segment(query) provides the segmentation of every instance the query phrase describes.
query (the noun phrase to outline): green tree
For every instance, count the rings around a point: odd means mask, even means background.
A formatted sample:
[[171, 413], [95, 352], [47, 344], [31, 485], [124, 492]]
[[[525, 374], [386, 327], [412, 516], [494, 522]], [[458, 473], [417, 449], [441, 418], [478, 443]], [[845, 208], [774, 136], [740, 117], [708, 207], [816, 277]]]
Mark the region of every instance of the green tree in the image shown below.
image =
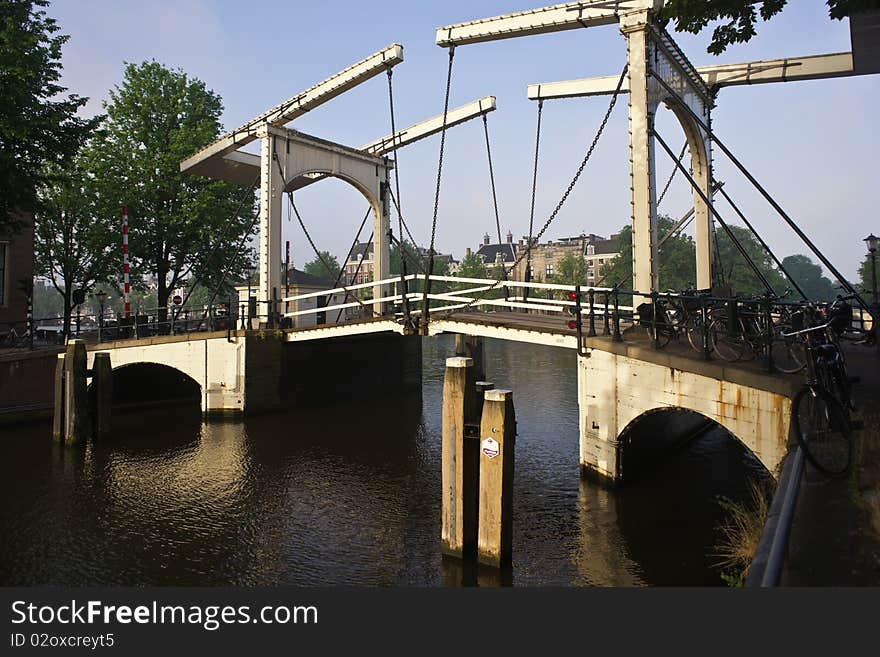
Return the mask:
[[[717, 228], [716, 236], [718, 259], [715, 266], [725, 284], [731, 285], [734, 294], [750, 296], [765, 294], [766, 290], [760, 280], [737, 249], [734, 243], [723, 229]], [[782, 275], [774, 266], [771, 258], [754, 236], [748, 229], [736, 226], [729, 226], [731, 231], [758, 269], [777, 293], [783, 292], [789, 285]]]
[[64, 308], [63, 297], [53, 285], [37, 281], [34, 286], [33, 299], [33, 314], [36, 321], [53, 318], [57, 318], [63, 316]]
[[480, 256], [474, 253], [463, 257], [457, 276], [464, 278], [474, 278], [485, 279], [489, 277], [487, 269]]
[[68, 166], [62, 169], [54, 167], [52, 173], [55, 184], [42, 190], [39, 199], [39, 210], [35, 216], [35, 273], [48, 279], [62, 297], [63, 327], [65, 335], [69, 334], [73, 306], [72, 297], [74, 289], [81, 288], [88, 292], [100, 281], [107, 278], [114, 264], [121, 264], [116, 236], [110, 232], [107, 222], [101, 220], [97, 214], [97, 202], [94, 185], [82, 156], [76, 156]]
[[[664, 18], [675, 22], [675, 29], [696, 34], [703, 30], [712, 21], [727, 21], [715, 27], [708, 52], [716, 55], [721, 53], [731, 44], [749, 41], [756, 33], [755, 25], [758, 19], [766, 21], [779, 14], [788, 3], [784, 0], [667, 0], [663, 12]], [[826, 0], [830, 18], [839, 20], [862, 11], [880, 9], [880, 0]]]
[[41, 9], [48, 6], [48, 0], [0, 0], [0, 127], [0, 232], [20, 230], [22, 221], [11, 213], [16, 210], [36, 210], [37, 193], [40, 188], [52, 182], [50, 164], [62, 165], [74, 156], [99, 119], [78, 118], [75, 113], [89, 100], [74, 94], [63, 97], [67, 89], [58, 84], [61, 77], [61, 49], [69, 36], [58, 34], [59, 26]]
[[[425, 268], [424, 259], [420, 256], [417, 247], [411, 242], [407, 240], [402, 242], [407, 274], [422, 273]], [[401, 272], [401, 263], [400, 259], [401, 247], [396, 242], [390, 246], [390, 271], [392, 275], [399, 275]]]
[[314, 259], [306, 263], [303, 268], [304, 272], [313, 276], [330, 281], [336, 281], [340, 271], [340, 266], [336, 257], [328, 251], [320, 251], [320, 258], [316, 256]]
[[561, 258], [556, 263], [550, 282], [566, 285], [582, 285], [586, 284], [587, 276], [587, 269], [586, 262], [583, 257], [572, 252], [568, 252]]
[[[871, 254], [867, 254], [861, 263], [858, 270], [859, 282], [859, 288], [864, 294], [869, 296], [873, 294], [875, 287], [880, 286], [880, 270], [876, 274], [878, 280], [874, 281], [874, 268], [880, 269], [880, 263], [876, 263], [873, 267], [871, 260]], [[875, 258], [880, 259], [880, 256], [875, 254]]]
[[[694, 287], [696, 278], [695, 247], [692, 237], [679, 233], [665, 239], [659, 253], [660, 264], [659, 279], [659, 290], [684, 290]], [[632, 226], [624, 226], [619, 232], [619, 254], [600, 269], [599, 285], [613, 286], [618, 284], [627, 289], [633, 285], [632, 260]], [[662, 239], [671, 233], [675, 223], [669, 216], [661, 215], [658, 219], [658, 232]]]
[[823, 275], [822, 268], [805, 255], [789, 255], [782, 260], [782, 265], [794, 279], [809, 299], [816, 301], [830, 301], [834, 299], [837, 292], [833, 283]]
[[244, 263], [240, 253], [242, 242], [254, 229], [254, 197], [240, 186], [180, 173], [180, 161], [211, 142], [221, 133], [222, 100], [202, 82], [180, 70], [170, 70], [154, 60], [137, 65], [127, 63], [123, 82], [109, 92], [110, 101], [105, 103], [107, 119], [89, 155], [99, 194], [103, 217], [118, 217], [120, 204], [129, 207], [129, 238], [133, 275], [153, 275], [157, 284], [157, 304], [162, 321], [171, 291], [193, 278], [210, 286], [228, 276], [239, 276]]

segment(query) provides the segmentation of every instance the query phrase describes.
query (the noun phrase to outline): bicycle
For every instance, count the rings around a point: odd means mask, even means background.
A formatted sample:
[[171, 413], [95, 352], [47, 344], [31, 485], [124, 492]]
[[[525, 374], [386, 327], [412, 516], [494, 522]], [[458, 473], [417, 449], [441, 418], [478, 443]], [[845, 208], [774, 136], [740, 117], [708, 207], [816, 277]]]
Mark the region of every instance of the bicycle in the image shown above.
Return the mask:
[[27, 327], [20, 333], [16, 330], [14, 324], [10, 330], [0, 336], [0, 347], [8, 347], [13, 348], [26, 346], [30, 346], [30, 331]]
[[709, 325], [709, 336], [710, 346], [714, 354], [724, 361], [731, 362], [763, 356], [769, 358], [772, 353], [774, 368], [781, 372], [790, 374], [801, 371], [805, 366], [799, 343], [789, 336], [793, 325], [793, 316], [798, 310], [792, 311], [789, 306], [778, 304], [774, 307], [770, 305], [786, 296], [740, 301], [736, 299], [730, 301], [736, 305], [735, 310], [727, 307], [712, 309]]
[[[673, 339], [679, 340], [683, 333], [690, 347], [698, 353], [703, 353], [703, 297], [708, 296], [695, 290], [687, 290], [680, 293], [667, 292], [664, 299], [658, 296], [655, 303], [643, 303], [638, 306], [639, 322], [645, 329], [650, 340], [661, 350]], [[655, 320], [654, 313], [655, 306], [657, 311]]]
[[[806, 360], [806, 382], [792, 400], [792, 419], [797, 440], [807, 459], [816, 469], [831, 477], [842, 477], [848, 473], [852, 456], [852, 426], [849, 415], [851, 406], [849, 394], [849, 382], [840, 348], [834, 340], [829, 337], [832, 321], [818, 326], [797, 330], [785, 335], [790, 338], [803, 337]], [[823, 331], [826, 339], [820, 342], [817, 337]]]

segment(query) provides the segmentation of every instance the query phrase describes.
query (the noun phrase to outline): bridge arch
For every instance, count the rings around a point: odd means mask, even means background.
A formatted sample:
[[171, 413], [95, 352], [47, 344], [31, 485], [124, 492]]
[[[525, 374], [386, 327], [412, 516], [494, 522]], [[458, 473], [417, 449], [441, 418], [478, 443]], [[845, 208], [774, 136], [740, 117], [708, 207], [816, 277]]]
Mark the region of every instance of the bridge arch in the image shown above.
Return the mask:
[[[95, 353], [99, 351], [108, 353], [114, 374], [114, 383], [122, 368], [129, 366], [155, 366], [168, 368], [190, 379], [198, 386], [200, 406], [204, 413], [239, 413], [244, 411], [245, 391], [245, 342], [241, 340], [230, 341], [225, 333], [203, 335], [157, 336], [145, 340], [105, 343], [88, 352], [88, 366], [93, 367]], [[259, 344], [251, 350], [258, 350]]]
[[760, 372], [740, 370], [715, 361], [695, 361], [687, 357], [660, 353], [653, 350], [623, 345], [614, 351], [591, 349], [588, 356], [578, 356], [578, 378], [581, 440], [580, 445], [580, 460], [583, 471], [616, 482], [621, 480], [623, 473], [618, 471], [620, 442], [625, 431], [637, 418], [656, 409], [683, 409], [710, 419], [726, 429], [749, 449], [769, 472], [774, 473], [788, 450], [791, 400], [797, 387], [794, 381]]
[[113, 377], [113, 406], [173, 402], [189, 402], [200, 407], [203, 394], [202, 385], [188, 373], [172, 365], [147, 361], [127, 363], [112, 369]]
[[657, 407], [643, 412], [628, 423], [620, 433], [616, 442], [618, 480], [623, 483], [634, 481], [668, 455], [684, 447], [712, 431], [717, 431], [738, 445], [759, 470], [767, 471], [767, 467], [747, 444], [722, 423], [698, 411], [683, 407]]

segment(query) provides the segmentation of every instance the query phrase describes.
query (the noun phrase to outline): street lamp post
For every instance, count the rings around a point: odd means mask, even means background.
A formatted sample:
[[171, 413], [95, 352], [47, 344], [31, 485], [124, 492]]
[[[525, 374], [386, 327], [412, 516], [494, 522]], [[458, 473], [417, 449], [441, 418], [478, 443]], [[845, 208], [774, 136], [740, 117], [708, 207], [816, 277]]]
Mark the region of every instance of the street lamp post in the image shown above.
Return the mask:
[[875, 308], [878, 304], [878, 286], [876, 266], [876, 252], [880, 243], [880, 238], [876, 237], [873, 233], [864, 239], [867, 245], [871, 261], [871, 273], [872, 295], [872, 301]]
[[98, 343], [102, 342], [102, 334], [104, 318], [104, 307], [105, 301], [107, 297], [107, 293], [102, 290], [95, 293], [94, 296], [98, 299], [100, 310], [100, 314], [98, 320]]

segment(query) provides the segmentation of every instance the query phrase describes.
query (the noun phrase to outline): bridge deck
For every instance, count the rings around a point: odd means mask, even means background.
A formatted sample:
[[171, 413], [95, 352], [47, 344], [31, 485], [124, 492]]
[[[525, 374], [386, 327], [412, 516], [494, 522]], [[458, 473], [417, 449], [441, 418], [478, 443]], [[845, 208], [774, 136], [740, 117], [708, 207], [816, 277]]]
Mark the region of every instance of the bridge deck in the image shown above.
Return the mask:
[[[731, 363], [715, 359], [706, 360], [684, 341], [674, 339], [661, 350], [654, 349], [646, 331], [634, 325], [621, 326], [623, 341], [617, 342], [610, 336], [602, 335], [605, 326], [598, 320], [595, 327], [599, 336], [584, 339], [587, 349], [596, 349], [717, 379], [791, 396], [803, 382], [803, 374], [769, 373], [766, 363], [758, 359], [740, 361]], [[457, 333], [573, 349], [577, 348], [576, 331], [567, 328], [568, 317], [517, 312], [459, 312], [431, 317], [430, 334]], [[290, 341], [321, 339], [386, 331], [403, 332], [401, 325], [389, 319], [377, 318], [334, 325], [328, 325], [284, 331]]]

